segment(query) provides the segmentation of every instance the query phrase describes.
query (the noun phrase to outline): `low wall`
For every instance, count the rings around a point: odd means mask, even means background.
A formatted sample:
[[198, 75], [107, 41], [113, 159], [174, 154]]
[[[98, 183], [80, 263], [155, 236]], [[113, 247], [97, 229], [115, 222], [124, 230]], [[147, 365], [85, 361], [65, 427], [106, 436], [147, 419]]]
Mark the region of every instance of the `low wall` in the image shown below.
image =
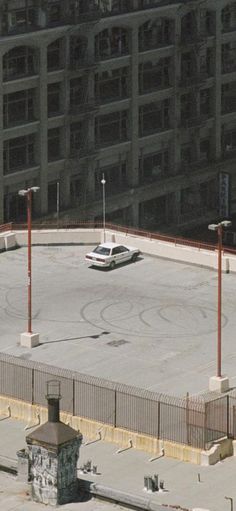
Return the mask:
[[[45, 230], [36, 230], [32, 229], [32, 233], [31, 238], [32, 245], [64, 245], [68, 244], [73, 245], [86, 245], [95, 244], [101, 243], [101, 229], [75, 229]], [[15, 233], [17, 242], [19, 246], [27, 246], [27, 231], [16, 231]]]
[[[94, 421], [84, 418], [61, 412], [59, 417], [64, 423], [69, 425], [76, 430], [80, 431], [85, 438], [87, 442], [97, 440], [101, 440], [117, 444], [117, 449], [127, 448], [132, 447], [149, 453], [150, 457], [157, 458], [164, 455], [170, 457], [183, 461], [187, 461], [196, 464], [201, 464], [201, 450], [193, 447], [155, 438], [147, 435], [137, 433]], [[47, 408], [42, 406], [32, 405], [23, 401], [4, 396], [0, 396], [0, 415], [23, 421], [27, 424], [26, 430], [30, 429], [47, 421]]]
[[[107, 229], [106, 234], [106, 240], [122, 244], [129, 245], [139, 248], [145, 254], [158, 257], [165, 258], [179, 262], [217, 269], [218, 263], [218, 251], [205, 249], [158, 240], [117, 232], [113, 232]], [[65, 244], [86, 245], [95, 245], [103, 241], [103, 231], [100, 229], [62, 229], [58, 230], [32, 230], [32, 245], [61, 245]], [[222, 271], [227, 272], [236, 272], [236, 256], [222, 252]], [[16, 241], [19, 246], [27, 245], [27, 231], [15, 231]]]

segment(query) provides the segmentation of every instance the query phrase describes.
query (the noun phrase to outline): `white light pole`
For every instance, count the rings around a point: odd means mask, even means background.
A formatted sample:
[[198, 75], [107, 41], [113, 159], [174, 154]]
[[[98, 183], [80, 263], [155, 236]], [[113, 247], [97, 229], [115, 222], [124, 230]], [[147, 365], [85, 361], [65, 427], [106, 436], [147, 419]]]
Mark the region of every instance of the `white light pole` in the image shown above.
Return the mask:
[[222, 392], [228, 390], [229, 383], [228, 378], [222, 375], [221, 361], [222, 357], [221, 335], [222, 327], [222, 270], [222, 242], [223, 228], [231, 226], [231, 221], [226, 220], [216, 224], [212, 224], [208, 225], [208, 229], [211, 230], [216, 231], [218, 236], [218, 296], [217, 319], [217, 372], [216, 376], [210, 378], [210, 390], [219, 390]]
[[105, 195], [105, 187], [106, 181], [103, 172], [101, 182], [103, 189], [102, 187], [103, 193], [102, 195], [103, 199], [103, 240], [105, 244], [106, 238], [106, 231], [105, 233], [106, 225], [106, 212]]
[[18, 192], [19, 195], [26, 197], [27, 201], [27, 218], [28, 240], [28, 284], [27, 282], [28, 290], [28, 321], [27, 332], [21, 334], [21, 345], [27, 347], [31, 348], [39, 344], [39, 334], [33, 334], [32, 329], [32, 268], [31, 245], [31, 232], [32, 210], [32, 193], [37, 192], [40, 188], [36, 186], [27, 189], [23, 189]]

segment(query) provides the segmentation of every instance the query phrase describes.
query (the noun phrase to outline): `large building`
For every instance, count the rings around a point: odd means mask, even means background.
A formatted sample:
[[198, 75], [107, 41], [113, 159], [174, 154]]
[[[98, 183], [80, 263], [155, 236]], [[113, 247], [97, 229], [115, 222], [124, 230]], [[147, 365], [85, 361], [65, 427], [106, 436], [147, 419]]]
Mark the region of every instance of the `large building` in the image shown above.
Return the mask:
[[218, 216], [236, 213], [236, 1], [224, 0], [169, 1], [165, 0], [0, 0], [0, 123], [0, 222], [6, 222], [23, 216], [26, 200], [18, 195], [19, 189], [35, 185], [40, 186], [40, 190], [34, 197], [34, 215], [49, 215], [56, 211], [58, 195], [60, 195], [60, 210], [79, 219], [96, 219], [102, 216], [102, 176], [106, 177], [106, 217], [112, 221], [147, 228], [173, 226], [178, 228]]

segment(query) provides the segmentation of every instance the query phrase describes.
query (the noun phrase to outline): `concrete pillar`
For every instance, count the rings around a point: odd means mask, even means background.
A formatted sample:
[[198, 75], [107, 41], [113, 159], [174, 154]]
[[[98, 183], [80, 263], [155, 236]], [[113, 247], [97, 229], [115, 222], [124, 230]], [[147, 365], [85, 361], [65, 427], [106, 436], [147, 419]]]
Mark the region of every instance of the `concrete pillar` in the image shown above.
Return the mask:
[[216, 23], [215, 46], [215, 84], [214, 111], [215, 123], [214, 121], [215, 138], [214, 157], [219, 158], [221, 154], [221, 88], [222, 84], [221, 79], [221, 47], [222, 43], [221, 30], [221, 9], [220, 4], [216, 11]]
[[2, 62], [3, 58], [1, 54], [0, 61], [0, 223], [4, 223], [4, 178], [3, 157], [3, 67]]
[[48, 133], [48, 124], [47, 101], [47, 45], [42, 45], [39, 51], [40, 53], [39, 78], [39, 96], [40, 118], [40, 139], [39, 143], [40, 163], [40, 182], [39, 184], [40, 188], [41, 210], [41, 214], [46, 214], [48, 210], [48, 153], [47, 149]]
[[131, 209], [131, 225], [134, 227], [139, 227], [139, 203], [135, 201], [136, 202], [133, 202], [130, 209]]
[[181, 78], [181, 54], [180, 47], [179, 43], [181, 35], [181, 17], [176, 15], [175, 22], [175, 35], [174, 42], [175, 50], [174, 48], [173, 77], [174, 93], [173, 98], [172, 117], [171, 121], [174, 129], [173, 140], [172, 152], [171, 157], [171, 163], [173, 166], [175, 173], [178, 173], [180, 165], [180, 152], [181, 142], [180, 119], [180, 93], [179, 82]]
[[130, 123], [131, 145], [131, 154], [130, 154], [127, 177], [129, 185], [133, 186], [137, 186], [139, 181], [139, 109], [138, 105], [139, 89], [139, 64], [138, 41], [138, 27], [133, 26], [131, 34], [131, 49], [132, 53], [131, 60], [131, 87], [130, 94], [132, 99], [131, 102]]
[[[58, 179], [60, 183], [60, 204], [63, 208], [65, 207], [69, 207], [70, 203], [70, 190], [71, 170], [69, 162], [70, 152], [70, 119], [69, 115], [70, 103], [70, 81], [67, 73], [65, 73], [63, 85], [63, 100], [65, 116], [65, 123], [63, 128], [61, 128], [63, 131], [61, 139], [61, 145], [62, 155], [66, 159], [63, 171], [62, 170]], [[68, 33], [64, 40], [63, 50], [64, 52], [64, 57], [63, 61], [67, 63], [67, 70], [70, 63], [70, 37]]]

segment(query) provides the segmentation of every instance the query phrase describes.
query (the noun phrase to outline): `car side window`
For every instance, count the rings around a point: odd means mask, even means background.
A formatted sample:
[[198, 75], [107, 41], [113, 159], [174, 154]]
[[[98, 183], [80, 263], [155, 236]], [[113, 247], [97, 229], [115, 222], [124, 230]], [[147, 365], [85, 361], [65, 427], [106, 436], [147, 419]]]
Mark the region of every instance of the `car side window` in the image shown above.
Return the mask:
[[112, 251], [112, 255], [116, 255], [120, 253], [120, 252], [119, 248], [121, 247], [115, 247]]
[[118, 247], [120, 248], [120, 252], [128, 252], [129, 250], [129, 249], [123, 246], [120, 246], [122, 247]]

